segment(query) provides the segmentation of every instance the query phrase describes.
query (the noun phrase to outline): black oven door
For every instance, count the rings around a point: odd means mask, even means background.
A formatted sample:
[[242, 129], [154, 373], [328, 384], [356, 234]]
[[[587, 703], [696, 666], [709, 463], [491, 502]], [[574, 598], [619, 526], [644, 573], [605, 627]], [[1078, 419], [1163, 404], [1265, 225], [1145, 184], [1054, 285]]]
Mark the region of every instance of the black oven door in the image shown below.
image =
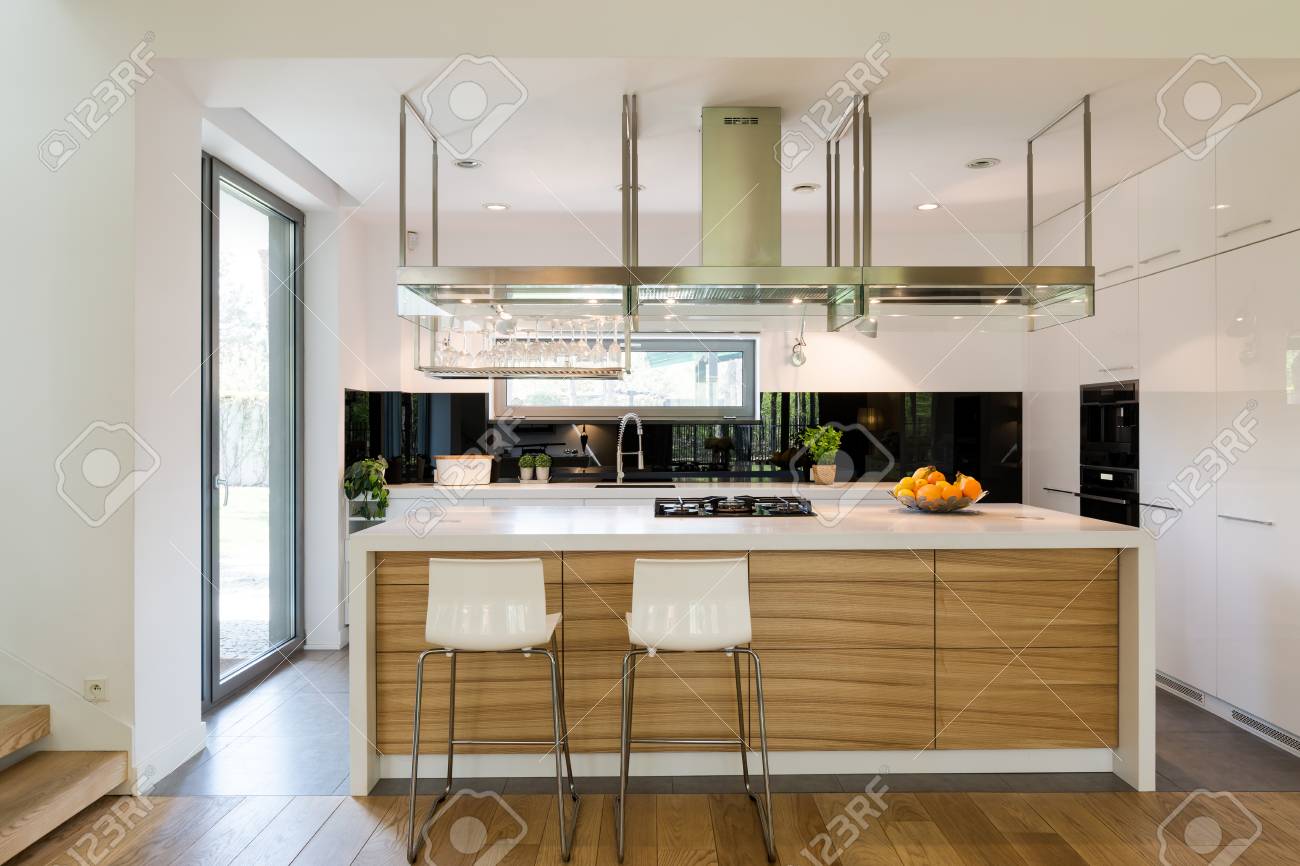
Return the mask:
[[1130, 526], [1138, 526], [1139, 512], [1136, 471], [1123, 469], [1088, 466], [1082, 466], [1080, 472], [1080, 515]]

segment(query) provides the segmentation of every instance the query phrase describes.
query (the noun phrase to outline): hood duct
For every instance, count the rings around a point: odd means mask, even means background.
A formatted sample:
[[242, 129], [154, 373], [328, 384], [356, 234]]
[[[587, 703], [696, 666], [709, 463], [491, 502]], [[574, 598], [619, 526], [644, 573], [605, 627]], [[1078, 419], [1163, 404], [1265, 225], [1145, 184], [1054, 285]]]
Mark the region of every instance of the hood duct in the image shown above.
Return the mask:
[[[435, 330], [431, 323], [478, 308], [504, 305], [525, 315], [572, 315], [578, 303], [586, 314], [626, 317], [634, 331], [643, 312], [679, 305], [717, 316], [788, 315], [803, 304], [825, 306], [828, 330], [838, 330], [868, 316], [976, 316], [1023, 320], [1028, 331], [1093, 315], [1093, 285], [1091, 208], [1084, 208], [1085, 262], [1080, 266], [1033, 266], [1033, 142], [1078, 109], [1083, 111], [1083, 171], [1085, 202], [1091, 200], [1091, 101], [1086, 97], [1027, 141], [1027, 224], [1029, 264], [1018, 266], [874, 265], [871, 256], [871, 121], [867, 97], [856, 98], [825, 141], [826, 187], [826, 265], [781, 265], [782, 148], [792, 136], [811, 146], [800, 130], [783, 137], [779, 107], [709, 107], [702, 109], [701, 266], [645, 266], [638, 264], [638, 121], [635, 95], [623, 99], [622, 148], [622, 265], [588, 267], [438, 266], [437, 136], [427, 123], [422, 124], [433, 140], [433, 266], [406, 266], [405, 135], [400, 138], [398, 313], [426, 330]], [[851, 155], [852, 221], [852, 265], [842, 265], [840, 203], [841, 145], [846, 138]], [[401, 123], [404, 130], [408, 110], [420, 115], [407, 98], [401, 97]]]

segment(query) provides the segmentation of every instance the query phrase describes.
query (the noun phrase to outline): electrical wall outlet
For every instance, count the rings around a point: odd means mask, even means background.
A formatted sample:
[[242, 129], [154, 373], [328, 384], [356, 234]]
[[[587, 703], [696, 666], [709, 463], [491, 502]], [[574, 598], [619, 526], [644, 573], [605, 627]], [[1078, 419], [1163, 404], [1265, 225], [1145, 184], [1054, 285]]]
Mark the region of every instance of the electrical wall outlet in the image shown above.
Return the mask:
[[83, 683], [83, 698], [90, 702], [103, 702], [108, 700], [108, 679], [86, 679]]

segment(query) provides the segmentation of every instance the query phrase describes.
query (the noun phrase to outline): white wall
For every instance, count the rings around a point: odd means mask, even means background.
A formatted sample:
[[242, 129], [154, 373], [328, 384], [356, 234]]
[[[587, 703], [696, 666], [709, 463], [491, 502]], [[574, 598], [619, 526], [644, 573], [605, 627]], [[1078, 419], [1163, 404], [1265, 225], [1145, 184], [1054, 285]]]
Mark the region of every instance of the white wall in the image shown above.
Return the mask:
[[135, 706], [134, 761], [156, 779], [194, 754], [203, 745], [205, 728], [201, 718], [201, 603], [204, 577], [201, 572], [201, 362], [201, 203], [194, 198], [201, 191], [201, 108], [190, 94], [170, 79], [168, 66], [160, 61], [157, 73], [136, 98], [135, 250], [135, 430], [159, 454], [159, 469], [132, 498], [135, 515], [134, 646]]
[[[0, 177], [9, 205], [0, 210], [0, 236], [3, 240], [5, 336], [0, 342], [0, 369], [7, 406], [0, 421], [0, 448], [7, 457], [4, 496], [0, 496], [0, 542], [6, 557], [0, 580], [0, 703], [51, 703], [55, 734], [49, 744], [61, 748], [128, 749], [133, 718], [133, 515], [129, 503], [98, 528], [89, 527], [57, 496], [55, 459], [92, 421], [130, 422], [134, 415], [134, 227], [135, 203], [133, 105], [124, 106], [55, 173], [38, 161], [37, 145], [52, 128], [67, 126], [63, 119], [137, 40], [111, 24], [95, 30], [77, 19], [77, 5], [29, 1], [6, 4], [7, 27], [0, 27], [0, 47], [11, 71], [0, 80], [0, 99], [6, 107], [5, 134], [0, 137]], [[92, 706], [79, 698], [84, 677], [110, 678], [110, 701]]]

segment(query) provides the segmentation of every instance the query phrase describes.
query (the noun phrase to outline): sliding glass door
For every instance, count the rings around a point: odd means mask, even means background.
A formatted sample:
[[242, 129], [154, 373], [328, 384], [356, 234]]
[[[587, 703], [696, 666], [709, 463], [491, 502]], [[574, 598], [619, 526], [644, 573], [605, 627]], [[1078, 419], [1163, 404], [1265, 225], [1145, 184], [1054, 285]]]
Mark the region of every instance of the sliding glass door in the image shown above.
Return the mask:
[[209, 704], [264, 676], [303, 643], [300, 524], [300, 283], [303, 213], [215, 159], [205, 158], [205, 197], [204, 458], [207, 477], [205, 488], [205, 617], [204, 654], [207, 671], [206, 700]]

